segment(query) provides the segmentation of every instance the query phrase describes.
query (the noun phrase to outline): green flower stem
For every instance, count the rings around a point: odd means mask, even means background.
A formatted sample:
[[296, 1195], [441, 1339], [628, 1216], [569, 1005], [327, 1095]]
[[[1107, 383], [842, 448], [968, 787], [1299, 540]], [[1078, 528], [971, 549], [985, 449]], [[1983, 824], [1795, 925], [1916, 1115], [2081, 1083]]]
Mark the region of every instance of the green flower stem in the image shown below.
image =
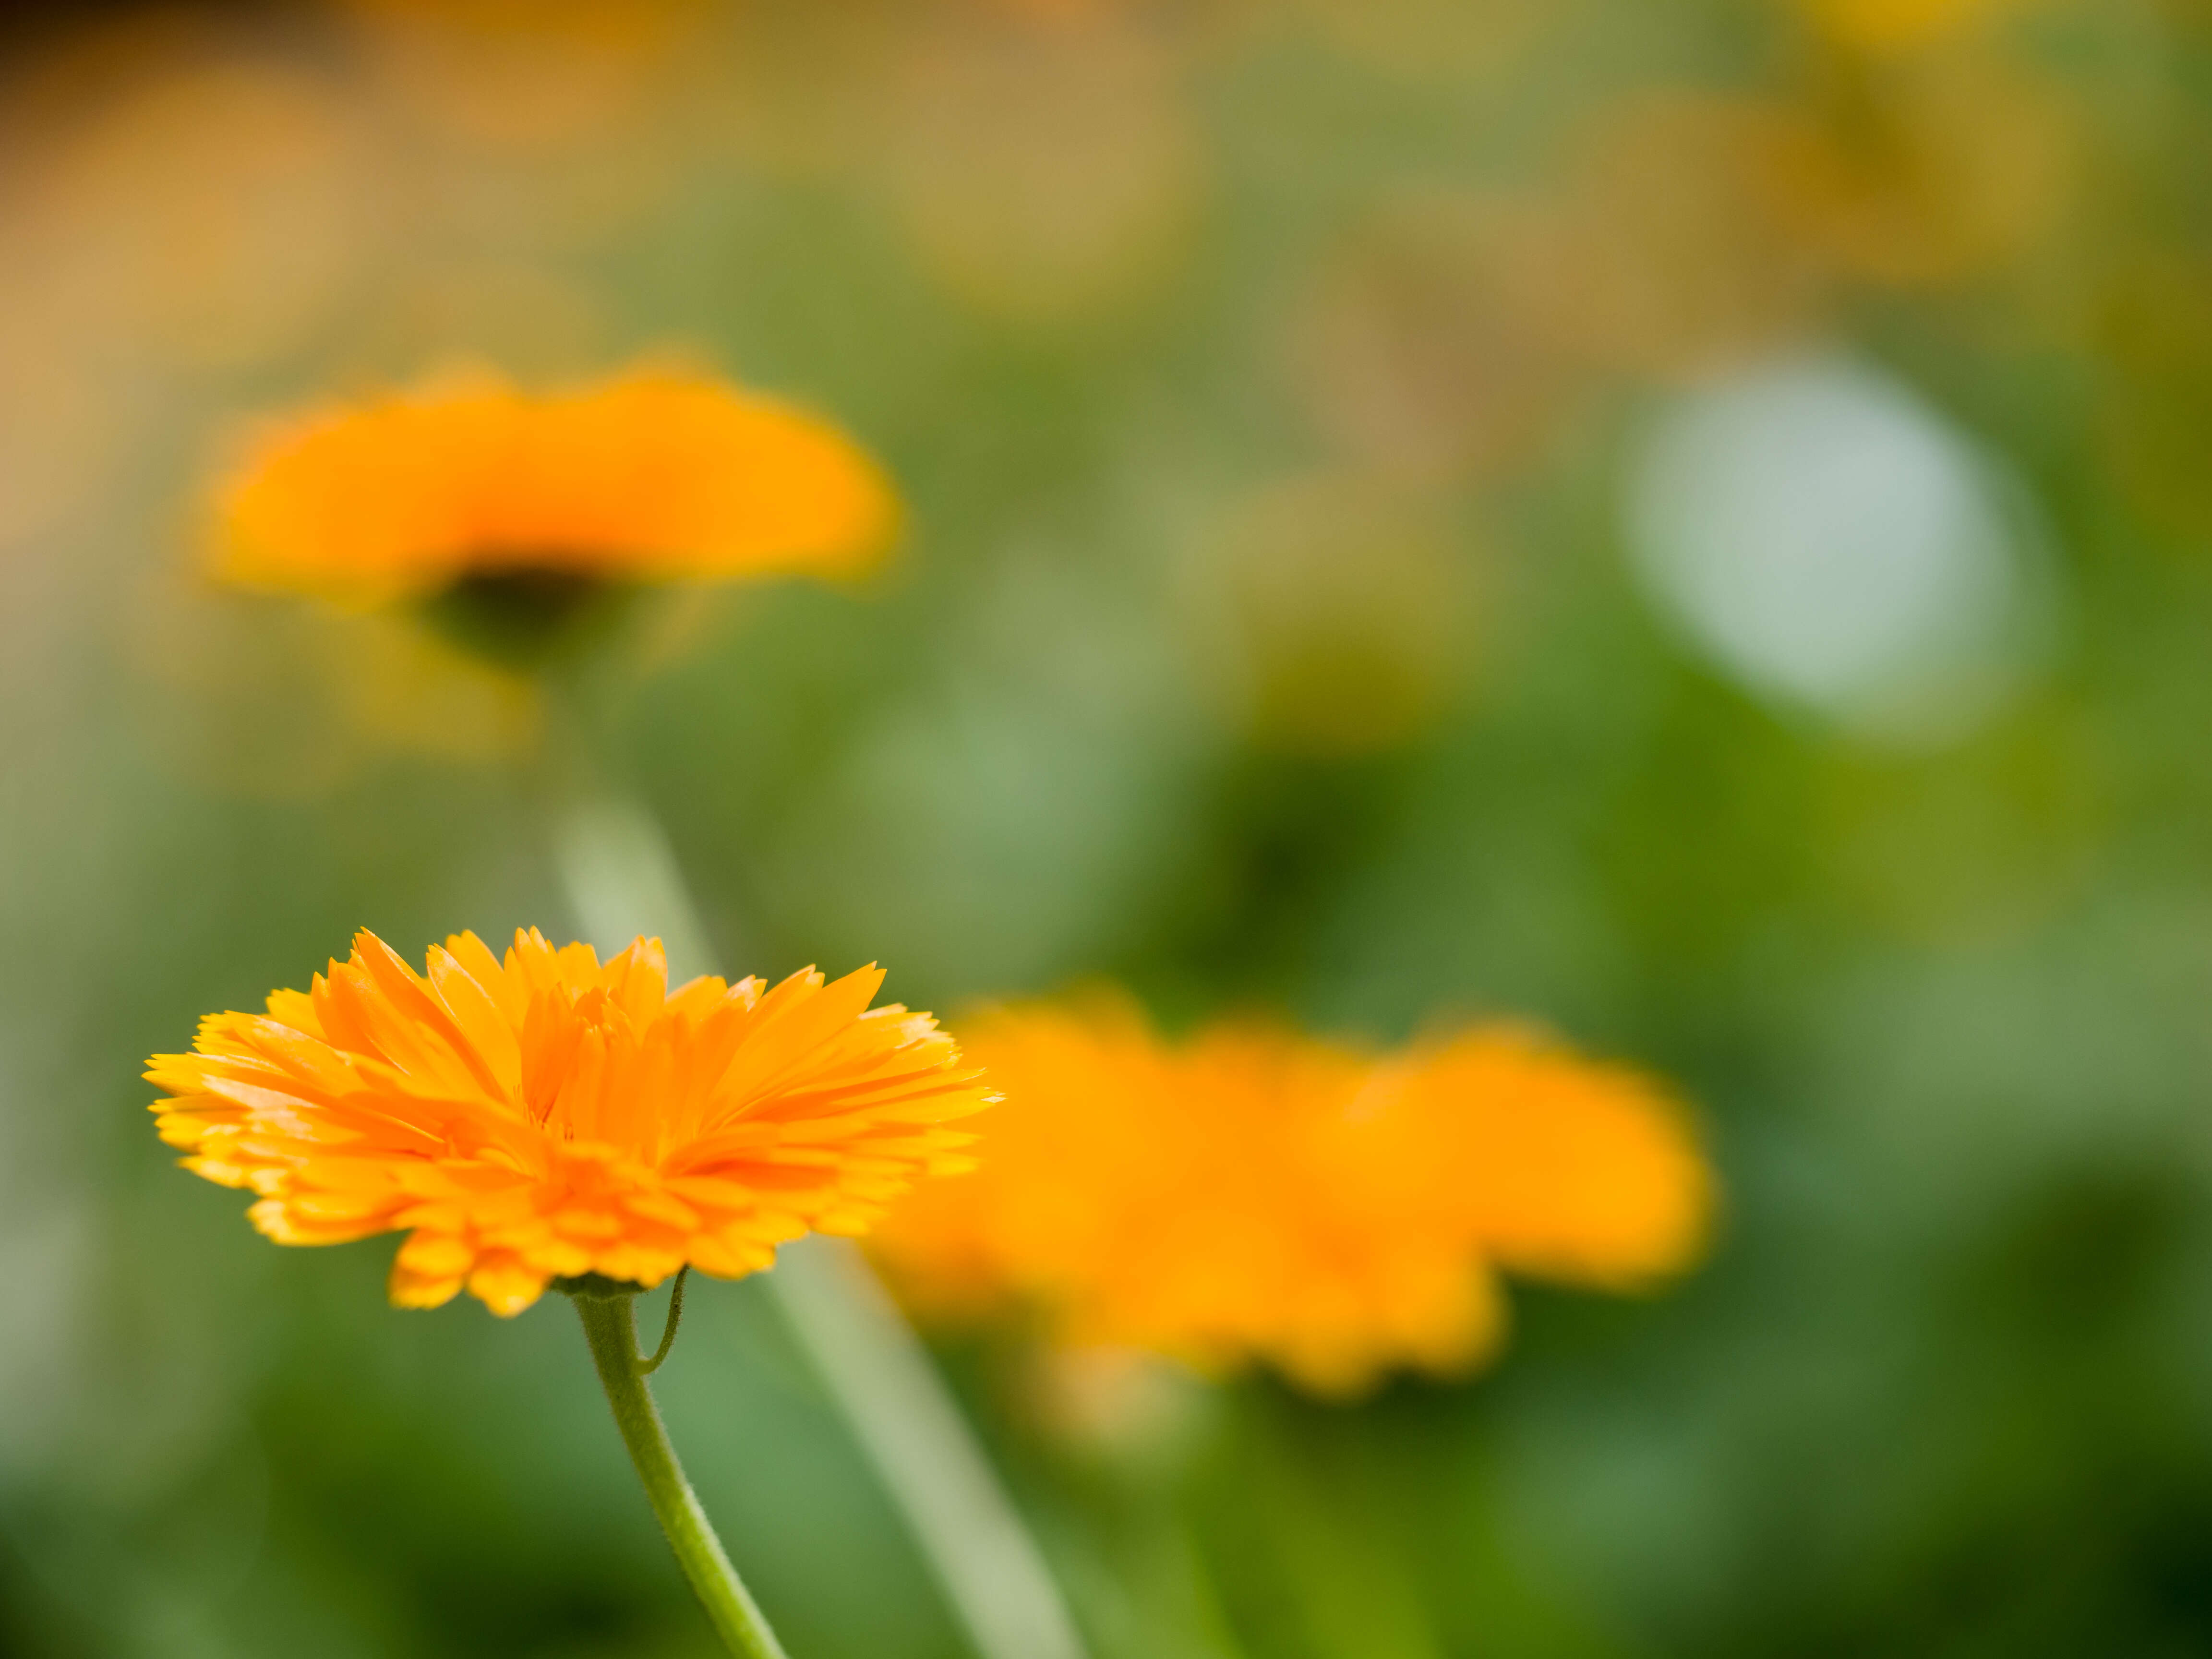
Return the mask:
[[741, 1659], [787, 1659], [784, 1650], [739, 1578], [683, 1473], [645, 1379], [644, 1364], [637, 1355], [632, 1293], [596, 1294], [580, 1289], [571, 1294], [620, 1433], [668, 1542], [725, 1644]]

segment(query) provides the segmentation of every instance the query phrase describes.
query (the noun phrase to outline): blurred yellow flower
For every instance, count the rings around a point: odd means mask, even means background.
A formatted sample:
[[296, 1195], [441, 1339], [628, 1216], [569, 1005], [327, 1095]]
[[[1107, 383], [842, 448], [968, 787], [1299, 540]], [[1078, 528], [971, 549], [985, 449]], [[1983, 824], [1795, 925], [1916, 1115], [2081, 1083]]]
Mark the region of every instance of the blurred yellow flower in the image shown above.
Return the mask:
[[641, 939], [604, 965], [583, 943], [556, 951], [535, 930], [519, 935], [502, 962], [471, 933], [430, 951], [425, 978], [368, 932], [306, 993], [274, 992], [265, 1015], [226, 1012], [204, 1020], [194, 1054], [155, 1056], [147, 1076], [170, 1097], [155, 1104], [161, 1133], [204, 1177], [259, 1194], [251, 1218], [279, 1243], [331, 1243], [410, 1229], [392, 1270], [394, 1303], [434, 1307], [466, 1287], [501, 1316], [530, 1307], [553, 1278], [592, 1273], [651, 1286], [686, 1264], [728, 1278], [768, 1267], [777, 1244], [811, 1231], [856, 1233], [915, 1178], [968, 1167], [957, 1150], [973, 1137], [945, 1126], [994, 1098], [929, 1015], [868, 1006], [884, 975], [872, 966], [829, 983], [810, 969], [765, 990], [762, 980], [697, 979], [670, 994], [659, 942]]
[[311, 415], [269, 431], [221, 492], [217, 574], [240, 585], [372, 600], [433, 592], [468, 576], [513, 574], [658, 580], [802, 573], [844, 577], [866, 570], [887, 546], [896, 521], [896, 502], [883, 471], [846, 435], [821, 418], [698, 374], [647, 369], [577, 390], [531, 396], [494, 377], [477, 377]]
[[2014, 0], [1807, 0], [1813, 18], [1826, 33], [1845, 45], [1880, 52], [1910, 51], [1963, 33], [1984, 19], [2008, 9]]
[[1942, 287], [1999, 275], [2018, 282], [2039, 252], [2065, 247], [2088, 181], [2092, 148], [2075, 100], [2047, 71], [2014, 54], [1978, 48], [1929, 54], [1880, 76], [1847, 73], [1828, 78], [1766, 152], [1784, 222], [1794, 246], [1838, 276], [1899, 288]]
[[1686, 1267], [1703, 1243], [1712, 1200], [1711, 1176], [1674, 1102], [1639, 1073], [1588, 1062], [1522, 1030], [1486, 1025], [1390, 1057], [1260, 1028], [1218, 1027], [1179, 1047], [1164, 1044], [1131, 1006], [1113, 1002], [1079, 1009], [1028, 1008], [998, 1012], [969, 1032], [969, 1048], [1009, 1097], [985, 1130], [977, 1174], [926, 1188], [894, 1208], [873, 1243], [910, 1301], [924, 1313], [957, 1318], [1020, 1304], [1040, 1312], [1060, 1343], [1148, 1349], [1217, 1369], [1256, 1358], [1321, 1393], [1354, 1392], [1400, 1364], [1448, 1374], [1470, 1369], [1495, 1346], [1502, 1326], [1497, 1268], [1623, 1289]]

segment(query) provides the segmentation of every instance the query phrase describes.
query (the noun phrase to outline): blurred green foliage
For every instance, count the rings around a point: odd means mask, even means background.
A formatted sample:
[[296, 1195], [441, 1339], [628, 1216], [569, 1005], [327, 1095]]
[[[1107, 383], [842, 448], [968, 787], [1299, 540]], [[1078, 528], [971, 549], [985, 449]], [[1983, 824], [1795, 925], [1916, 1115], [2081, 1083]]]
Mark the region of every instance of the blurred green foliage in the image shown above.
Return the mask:
[[[946, 1352], [1104, 1659], [1441, 1659], [1441, 1656], [2189, 1655], [2212, 1644], [2211, 674], [2212, 183], [2203, 167], [2212, 18], [2201, 5], [1746, 0], [1221, 0], [1219, 4], [360, 4], [321, 10], [165, 9], [19, 33], [0, 128], [0, 1650], [51, 1656], [702, 1655], [709, 1640], [631, 1485], [567, 1311], [395, 1313], [381, 1298], [387, 1246], [277, 1251], [155, 1140], [134, 1063], [375, 930], [410, 953], [458, 928], [567, 927], [529, 799], [530, 700], [385, 619], [209, 593], [189, 574], [198, 495], [243, 415], [477, 356], [556, 378], [674, 345], [836, 413], [888, 459], [913, 511], [901, 567], [860, 597], [798, 587], [662, 602], [608, 693], [605, 763], [661, 811], [733, 969], [888, 963], [890, 994], [934, 1009], [1116, 975], [1175, 1023], [1254, 1003], [1383, 1039], [1466, 1009], [1522, 1013], [1674, 1075], [1703, 1109], [1729, 1205], [1708, 1271], [1649, 1304], [1521, 1292], [1513, 1346], [1492, 1376], [1328, 1407], [1256, 1378], [1180, 1394], [1169, 1427], [1112, 1444], [1056, 1430], [1011, 1341]], [[2054, 619], [2000, 702], [1942, 736], [1903, 743], [1747, 681], [1656, 605], [1623, 546], [1622, 490], [1650, 421], [1730, 375], [1821, 352], [1878, 368], [1989, 456], [2045, 527]], [[801, 1659], [939, 1659], [961, 1648], [918, 1559], [757, 1285], [703, 1285], [659, 1385], [706, 1503]]]

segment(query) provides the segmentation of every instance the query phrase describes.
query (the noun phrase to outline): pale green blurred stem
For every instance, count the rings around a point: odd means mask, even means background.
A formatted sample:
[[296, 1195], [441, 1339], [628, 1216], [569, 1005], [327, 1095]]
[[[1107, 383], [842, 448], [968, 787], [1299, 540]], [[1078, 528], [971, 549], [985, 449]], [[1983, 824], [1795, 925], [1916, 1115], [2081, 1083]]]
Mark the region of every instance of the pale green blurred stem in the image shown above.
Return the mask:
[[[1085, 1659], [1085, 1650], [1041, 1552], [934, 1364], [860, 1253], [842, 1240], [814, 1238], [787, 1249], [781, 1264], [765, 1277], [776, 1303], [901, 1513], [980, 1659]], [[587, 936], [604, 951], [619, 948], [641, 933], [661, 938], [676, 981], [707, 969], [713, 955], [683, 876], [657, 821], [643, 808], [614, 795], [576, 790], [556, 810], [553, 844], [563, 888]]]
[[581, 1290], [572, 1296], [621, 1436], [668, 1542], [725, 1644], [741, 1659], [786, 1659], [785, 1653], [730, 1561], [679, 1465], [646, 1380], [645, 1365], [636, 1352], [632, 1293], [597, 1294]]
[[1045, 1562], [932, 1361], [860, 1251], [846, 1240], [816, 1237], [786, 1248], [767, 1282], [791, 1328], [823, 1377], [885, 1486], [891, 1492], [983, 1659], [1082, 1659], [1081, 1647]]

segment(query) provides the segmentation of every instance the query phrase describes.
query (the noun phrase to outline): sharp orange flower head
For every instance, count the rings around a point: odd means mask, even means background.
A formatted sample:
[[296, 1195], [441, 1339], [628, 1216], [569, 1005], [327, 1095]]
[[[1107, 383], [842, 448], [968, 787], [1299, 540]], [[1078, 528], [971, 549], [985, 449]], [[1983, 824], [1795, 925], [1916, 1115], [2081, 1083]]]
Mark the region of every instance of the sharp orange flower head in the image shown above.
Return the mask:
[[1063, 1344], [1148, 1349], [1214, 1370], [1262, 1360], [1319, 1394], [1354, 1394], [1395, 1367], [1463, 1374], [1493, 1352], [1502, 1334], [1501, 1268], [1619, 1289], [1647, 1283], [1687, 1266], [1702, 1246], [1712, 1200], [1712, 1180], [1678, 1107], [1640, 1073], [1592, 1063], [1514, 1027], [1478, 1027], [1398, 1054], [1381, 1054], [1267, 1028], [1223, 1026], [1170, 1045], [1127, 1004], [1003, 1010], [968, 1029], [969, 1044], [1010, 1101], [986, 1123], [976, 1173], [919, 1191], [896, 1207], [872, 1243], [910, 1302], [922, 1313], [957, 1318], [1024, 1306]]
[[370, 602], [436, 594], [469, 580], [552, 582], [708, 580], [791, 574], [843, 577], [866, 573], [890, 545], [898, 508], [884, 471], [848, 436], [821, 417], [699, 374], [640, 369], [592, 386], [532, 395], [491, 374], [477, 374], [272, 424], [218, 492], [215, 574], [234, 584]]
[[918, 1177], [965, 1169], [968, 1133], [950, 1126], [996, 1097], [929, 1015], [870, 1004], [883, 977], [872, 966], [830, 982], [810, 969], [768, 988], [761, 980], [697, 979], [671, 992], [659, 943], [641, 939], [604, 964], [587, 944], [556, 948], [532, 930], [500, 958], [470, 933], [433, 948], [420, 975], [368, 932], [307, 992], [274, 992], [263, 1015], [227, 1012], [204, 1019], [193, 1053], [155, 1056], [147, 1074], [168, 1097], [155, 1104], [161, 1133], [204, 1177], [258, 1194], [251, 1218], [279, 1243], [328, 1244], [404, 1229], [391, 1290], [399, 1305], [433, 1307], [465, 1287], [502, 1316], [528, 1308], [555, 1278], [593, 1273], [650, 1286], [686, 1265], [732, 1278], [770, 1266], [776, 1245], [811, 1231], [857, 1234]]

